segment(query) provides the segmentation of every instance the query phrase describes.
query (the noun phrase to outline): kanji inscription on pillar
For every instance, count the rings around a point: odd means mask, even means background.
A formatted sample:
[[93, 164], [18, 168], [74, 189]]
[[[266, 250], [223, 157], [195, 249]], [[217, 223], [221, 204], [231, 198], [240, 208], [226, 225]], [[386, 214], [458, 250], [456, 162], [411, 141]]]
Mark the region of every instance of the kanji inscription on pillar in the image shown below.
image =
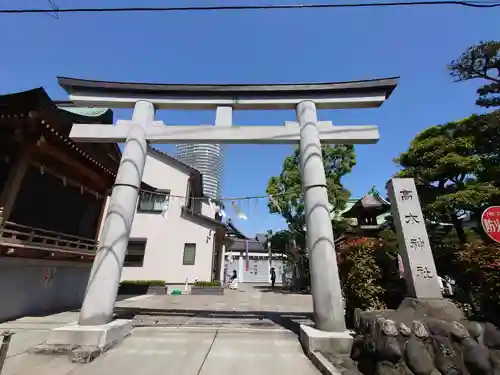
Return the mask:
[[410, 178], [394, 178], [389, 182], [387, 186], [395, 228], [397, 233], [400, 254], [404, 265], [404, 274], [409, 295], [418, 298], [442, 298], [441, 290], [422, 211], [419, 200], [414, 180]]

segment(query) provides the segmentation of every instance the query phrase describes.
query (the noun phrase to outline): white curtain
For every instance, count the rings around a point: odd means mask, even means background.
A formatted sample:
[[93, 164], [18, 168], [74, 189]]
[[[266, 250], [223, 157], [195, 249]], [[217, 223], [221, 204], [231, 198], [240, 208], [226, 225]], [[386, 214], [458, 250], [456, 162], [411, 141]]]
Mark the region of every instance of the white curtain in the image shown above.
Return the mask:
[[165, 195], [153, 194], [152, 197], [153, 210], [158, 211], [164, 211], [167, 204], [167, 209], [168, 207], [168, 201], [169, 197]]
[[169, 195], [165, 193], [159, 193], [143, 192], [140, 194], [139, 209], [143, 211], [147, 211], [164, 212], [168, 210], [169, 202]]

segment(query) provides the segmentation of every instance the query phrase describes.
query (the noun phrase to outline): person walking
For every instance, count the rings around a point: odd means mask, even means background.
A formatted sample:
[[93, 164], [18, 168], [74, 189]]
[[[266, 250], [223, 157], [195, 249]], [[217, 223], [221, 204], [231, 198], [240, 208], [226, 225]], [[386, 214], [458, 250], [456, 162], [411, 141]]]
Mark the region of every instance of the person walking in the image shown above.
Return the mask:
[[272, 267], [270, 271], [271, 281], [271, 286], [273, 290], [275, 285], [276, 279], [276, 272], [274, 267]]
[[230, 279], [231, 281], [230, 285], [230, 289], [234, 290], [238, 289], [238, 279], [236, 270], [233, 270], [233, 272]]

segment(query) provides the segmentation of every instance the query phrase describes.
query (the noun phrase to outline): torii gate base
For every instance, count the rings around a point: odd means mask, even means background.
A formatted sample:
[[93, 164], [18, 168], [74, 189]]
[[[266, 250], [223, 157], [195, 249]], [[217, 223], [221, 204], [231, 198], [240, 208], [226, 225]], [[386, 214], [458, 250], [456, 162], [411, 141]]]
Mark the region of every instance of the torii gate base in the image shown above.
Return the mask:
[[[338, 354], [349, 354], [353, 339], [346, 329], [329, 206], [324, 167], [321, 152], [321, 143], [375, 143], [378, 139], [377, 127], [371, 126], [333, 126], [329, 123], [318, 123], [316, 108], [355, 108], [380, 106], [396, 86], [397, 79], [389, 79], [329, 84], [218, 86], [210, 85], [162, 85], [101, 82], [61, 78], [59, 82], [70, 94], [70, 99], [79, 104], [95, 106], [134, 107], [133, 121], [119, 122], [117, 126], [103, 125], [74, 125], [70, 136], [78, 141], [97, 142], [126, 142], [100, 240], [100, 246], [93, 265], [78, 323], [52, 330], [48, 341], [49, 345], [89, 348], [92, 352], [101, 352], [130, 333], [132, 322], [125, 320], [113, 320], [113, 311], [145, 163], [147, 143], [299, 143], [301, 159], [300, 165], [305, 204], [307, 247], [309, 251], [312, 295], [316, 328], [301, 326], [300, 339], [307, 352], [319, 351]], [[298, 123], [289, 123], [280, 127], [242, 127], [232, 126], [232, 109], [292, 109], [296, 110]], [[217, 109], [215, 126], [186, 127], [168, 126], [153, 120], [155, 109]]]

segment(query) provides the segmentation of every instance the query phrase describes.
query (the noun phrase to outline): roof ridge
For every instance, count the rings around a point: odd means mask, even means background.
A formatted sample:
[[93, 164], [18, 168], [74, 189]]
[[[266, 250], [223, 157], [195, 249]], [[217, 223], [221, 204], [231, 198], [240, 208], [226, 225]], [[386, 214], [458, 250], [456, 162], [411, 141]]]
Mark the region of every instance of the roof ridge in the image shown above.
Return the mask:
[[148, 150], [150, 150], [161, 155], [178, 164], [178, 165], [190, 170], [191, 171], [201, 174], [197, 169], [187, 164], [175, 157], [171, 155], [166, 152], [154, 147], [150, 145], [148, 145]]
[[155, 155], [158, 157], [163, 158], [163, 161], [172, 163], [176, 167], [183, 169], [188, 172], [189, 176], [194, 179], [199, 190], [198, 194], [202, 197], [205, 197], [203, 191], [203, 174], [197, 169], [185, 163], [163, 151], [157, 149], [150, 145], [147, 145], [147, 153]]

